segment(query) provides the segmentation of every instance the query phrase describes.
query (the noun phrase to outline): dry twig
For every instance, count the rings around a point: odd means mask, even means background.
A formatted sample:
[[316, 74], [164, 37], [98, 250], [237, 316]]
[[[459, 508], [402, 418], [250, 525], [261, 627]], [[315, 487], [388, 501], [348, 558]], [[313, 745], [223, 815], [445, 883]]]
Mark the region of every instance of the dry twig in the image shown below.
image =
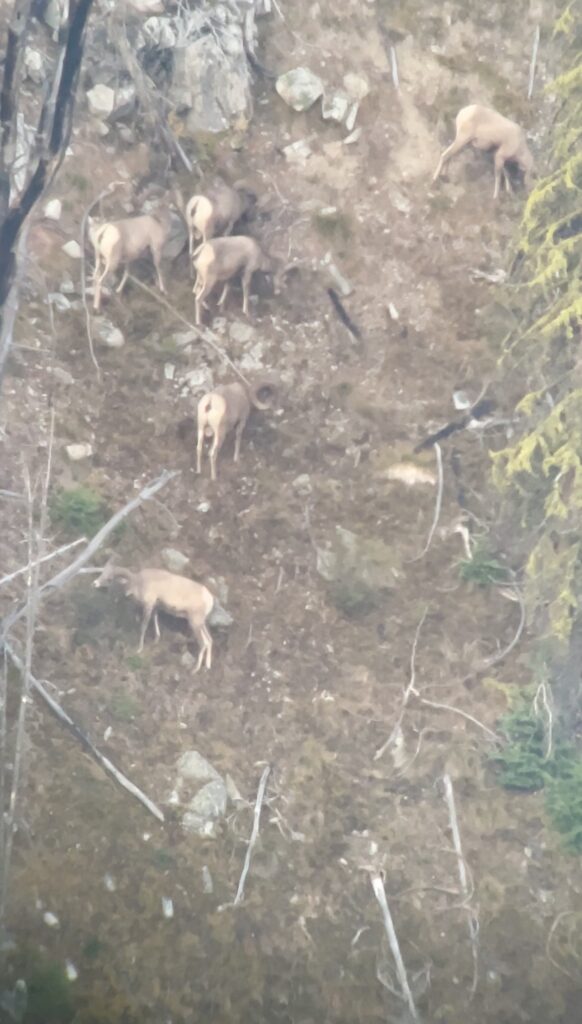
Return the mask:
[[259, 833], [260, 817], [267, 781], [271, 769], [268, 764], [264, 769], [260, 780], [254, 810], [253, 825], [237, 890], [233, 903], [236, 907], [244, 897], [244, 888], [246, 879], [250, 866], [253, 849]]
[[415, 671], [415, 665], [416, 651], [421, 630], [427, 615], [428, 609], [425, 609], [416, 629], [412, 648], [410, 666], [410, 680], [403, 694], [403, 698], [399, 716], [388, 738], [385, 742], [374, 754], [374, 760], [378, 760], [392, 743], [399, 732], [404, 715], [411, 694], [418, 694], [415, 685], [416, 678]]
[[473, 893], [469, 886], [467, 869], [462, 846], [455, 805], [452, 781], [449, 775], [445, 774], [443, 778], [445, 795], [449, 816], [454, 848], [457, 858], [459, 878], [464, 899], [464, 907], [468, 913], [468, 927], [473, 960], [473, 979], [470, 994], [471, 1000], [474, 996], [478, 981], [478, 957], [479, 949], [478, 944], [479, 924], [476, 912], [468, 905]]
[[415, 1022], [420, 1020], [413, 998], [390, 911], [382, 879], [379, 874], [371, 874], [371, 882], [375, 896], [381, 908], [386, 932], [391, 951], [395, 962], [396, 970], [401, 989], [401, 996], [406, 1002], [412, 1018]]
[[429, 549], [439, 521], [442, 503], [444, 480], [442, 457], [442, 452], [439, 444], [435, 441], [434, 448], [437, 462], [438, 480], [438, 485], [434, 516], [430, 531], [425, 546], [419, 555], [409, 561], [415, 562], [423, 558], [427, 553]]

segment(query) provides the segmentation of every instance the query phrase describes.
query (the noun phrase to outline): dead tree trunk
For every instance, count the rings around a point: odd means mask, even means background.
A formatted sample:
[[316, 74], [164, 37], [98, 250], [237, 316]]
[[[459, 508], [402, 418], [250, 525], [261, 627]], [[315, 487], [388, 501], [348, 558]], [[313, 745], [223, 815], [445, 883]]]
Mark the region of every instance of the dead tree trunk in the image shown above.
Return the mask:
[[15, 0], [7, 40], [0, 100], [0, 381], [2, 376], [12, 339], [13, 328], [17, 310], [17, 294], [19, 271], [19, 248], [30, 212], [49, 186], [63, 159], [69, 140], [80, 67], [83, 53], [85, 29], [94, 0], [64, 0], [63, 20], [58, 35], [58, 53], [39, 116], [34, 147], [31, 152], [24, 185], [19, 194], [15, 194], [14, 175], [18, 118], [22, 88], [24, 50], [31, 18], [32, 0]]

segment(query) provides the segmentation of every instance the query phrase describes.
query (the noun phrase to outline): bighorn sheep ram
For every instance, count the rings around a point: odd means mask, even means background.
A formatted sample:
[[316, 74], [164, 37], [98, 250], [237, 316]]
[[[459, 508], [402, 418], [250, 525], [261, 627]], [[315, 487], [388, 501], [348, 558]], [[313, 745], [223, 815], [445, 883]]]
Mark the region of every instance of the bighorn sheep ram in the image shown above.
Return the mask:
[[[218, 282], [226, 282], [218, 303], [219, 307], [224, 303], [229, 290], [230, 282], [238, 273], [242, 273], [243, 311], [247, 316], [251, 280], [254, 273], [259, 270], [273, 272], [276, 266], [276, 261], [265, 254], [255, 240], [246, 236], [219, 237], [203, 244], [194, 257], [193, 263], [197, 276], [194, 291], [196, 306], [196, 325], [200, 325], [202, 304]], [[277, 282], [284, 270], [276, 274]]]
[[192, 258], [194, 251], [194, 237], [201, 236], [202, 244], [217, 236], [229, 236], [235, 225], [252, 204], [253, 198], [250, 193], [242, 192], [222, 183], [210, 189], [204, 194], [194, 195], [186, 205], [185, 216], [189, 237], [189, 253]]
[[271, 391], [270, 385], [264, 383], [251, 389], [246, 387], [241, 381], [221, 386], [203, 396], [198, 405], [197, 416], [197, 473], [201, 473], [202, 455], [205, 439], [213, 438], [209, 453], [212, 480], [216, 480], [216, 464], [218, 455], [227, 435], [235, 429], [234, 461], [238, 462], [242, 434], [252, 407], [263, 410], [269, 407], [271, 401], [258, 398], [261, 393]]
[[162, 251], [172, 231], [172, 215], [169, 209], [162, 208], [156, 212], [105, 223], [96, 226], [94, 222], [89, 221], [89, 233], [95, 252], [94, 293], [94, 309], [99, 312], [101, 300], [101, 288], [107, 276], [114, 273], [120, 265], [124, 265], [124, 272], [120, 283], [116, 290], [119, 294], [125, 285], [128, 274], [127, 264], [141, 257], [149, 250], [152, 256], [160, 290], [164, 294], [165, 289], [161, 271]]
[[179, 575], [161, 569], [143, 569], [136, 572], [108, 563], [93, 584], [98, 588], [117, 579], [122, 585], [126, 594], [132, 597], [142, 606], [143, 614], [138, 654], [143, 650], [145, 635], [150, 620], [153, 613], [156, 638], [159, 639], [160, 633], [156, 609], [161, 608], [174, 616], [187, 619], [200, 647], [198, 661], [195, 669], [197, 673], [205, 659], [207, 668], [211, 668], [212, 646], [212, 638], [206, 622], [214, 607], [215, 599], [211, 593], [204, 585]]
[[502, 172], [507, 191], [511, 191], [510, 180], [505, 166], [506, 162], [515, 162], [523, 172], [526, 188], [531, 185], [534, 162], [532, 154], [528, 147], [524, 130], [516, 123], [492, 109], [479, 105], [470, 105], [460, 110], [456, 118], [456, 136], [454, 141], [442, 154], [433, 178], [434, 182], [439, 177], [446, 162], [471, 142], [476, 149], [486, 150], [495, 149], [495, 185], [493, 198], [498, 199]]

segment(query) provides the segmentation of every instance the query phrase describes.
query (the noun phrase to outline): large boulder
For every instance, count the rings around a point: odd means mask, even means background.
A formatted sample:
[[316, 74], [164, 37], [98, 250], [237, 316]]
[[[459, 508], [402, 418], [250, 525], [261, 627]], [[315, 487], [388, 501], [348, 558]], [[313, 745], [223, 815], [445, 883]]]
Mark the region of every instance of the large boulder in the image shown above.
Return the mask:
[[[232, 12], [228, 9], [228, 17], [224, 17], [217, 23], [213, 20], [214, 32], [202, 35], [174, 51], [174, 66], [172, 83], [169, 97], [179, 114], [183, 115], [188, 132], [221, 132], [250, 119], [252, 112], [251, 79], [244, 45], [242, 24], [236, 20]], [[214, 13], [220, 13], [218, 7]]]

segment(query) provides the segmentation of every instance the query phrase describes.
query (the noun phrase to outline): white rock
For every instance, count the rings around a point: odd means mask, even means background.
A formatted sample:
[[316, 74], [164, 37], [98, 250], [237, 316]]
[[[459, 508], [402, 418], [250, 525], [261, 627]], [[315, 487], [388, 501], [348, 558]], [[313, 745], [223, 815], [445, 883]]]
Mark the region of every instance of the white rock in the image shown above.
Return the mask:
[[295, 110], [299, 112], [307, 110], [322, 96], [324, 89], [324, 84], [320, 77], [304, 67], [299, 67], [289, 71], [278, 78], [276, 82], [276, 90], [280, 97]]
[[78, 971], [74, 964], [71, 960], [67, 959], [65, 963], [65, 973], [67, 978], [69, 982], [73, 982], [77, 980], [78, 976]]
[[74, 443], [69, 445], [65, 448], [67, 455], [71, 461], [80, 461], [91, 456], [93, 451], [91, 444], [87, 443]]
[[326, 120], [333, 120], [341, 124], [346, 117], [350, 103], [349, 97], [344, 92], [337, 92], [328, 95], [324, 95], [322, 102], [322, 117]]
[[190, 560], [188, 556], [186, 556], [176, 549], [169, 547], [162, 549], [161, 555], [165, 568], [170, 572], [181, 574], [189, 562]]
[[95, 329], [96, 335], [105, 346], [113, 349], [120, 348], [125, 344], [125, 339], [123, 334], [120, 329], [115, 326], [112, 322], [105, 318], [99, 318], [95, 320]]
[[184, 752], [179, 759], [177, 763], [178, 778], [179, 782], [185, 780], [192, 781], [205, 782], [220, 779], [220, 775], [217, 771], [198, 751], [193, 750]]
[[349, 134], [343, 141], [344, 145], [350, 145], [356, 143], [360, 138], [362, 133], [361, 128], [357, 128]]
[[66, 243], [62, 246], [62, 251], [71, 258], [77, 260], [82, 258], [82, 252], [78, 242], [72, 239]]
[[164, 366], [164, 375], [165, 379], [170, 381], [174, 379], [175, 373], [176, 368], [174, 364], [170, 363], [166, 363]]
[[282, 148], [286, 160], [290, 163], [304, 163], [312, 153], [311, 145], [305, 140], [299, 140]]
[[63, 312], [69, 310], [71, 307], [71, 302], [63, 295], [59, 292], [54, 293], [48, 293], [48, 301], [59, 311]]
[[116, 891], [117, 886], [115, 881], [113, 877], [110, 873], [106, 873], [104, 877], [104, 884], [107, 891], [112, 892]]
[[86, 93], [90, 112], [94, 115], [101, 118], [108, 117], [114, 109], [115, 105], [115, 91], [106, 85], [99, 83]]
[[59, 285], [59, 291], [65, 294], [70, 294], [76, 292], [76, 287], [69, 274], [64, 274], [61, 281]]
[[212, 387], [212, 376], [209, 367], [202, 366], [197, 369], [187, 372], [182, 379], [181, 383], [188, 387], [189, 390], [194, 391], [201, 389], [207, 390]]
[[43, 914], [43, 919], [46, 925], [53, 928], [58, 927], [60, 923], [58, 917], [50, 911], [48, 911]]
[[58, 199], [53, 199], [46, 203], [44, 210], [44, 217], [51, 220], [57, 221], [60, 219], [62, 211], [62, 202]]
[[348, 132], [352, 132], [354, 128], [359, 108], [358, 102], [354, 102], [351, 106], [346, 118], [345, 122], [345, 126]]
[[351, 98], [360, 101], [364, 99], [370, 92], [370, 87], [367, 80], [362, 76], [352, 73], [347, 73], [343, 78], [343, 83], [346, 91]]
[[309, 474], [301, 474], [293, 480], [292, 485], [293, 489], [301, 496], [308, 496], [312, 491], [312, 487]]
[[24, 62], [26, 73], [26, 77], [36, 84], [42, 84], [45, 78], [44, 61], [41, 53], [31, 48], [27, 47], [25, 51]]
[[163, 916], [168, 919], [173, 918], [174, 914], [174, 910], [173, 903], [172, 899], [167, 897], [162, 897], [162, 908]]
[[250, 325], [239, 321], [235, 321], [230, 325], [229, 332], [230, 340], [237, 343], [244, 344], [250, 341], [253, 337], [255, 333], [254, 328]]
[[53, 366], [52, 373], [53, 377], [61, 383], [66, 385], [70, 385], [74, 383], [74, 377], [70, 372], [63, 368], [58, 366]]
[[150, 44], [152, 43], [161, 49], [171, 49], [175, 47], [177, 39], [169, 17], [151, 17], [144, 23], [143, 32]]

